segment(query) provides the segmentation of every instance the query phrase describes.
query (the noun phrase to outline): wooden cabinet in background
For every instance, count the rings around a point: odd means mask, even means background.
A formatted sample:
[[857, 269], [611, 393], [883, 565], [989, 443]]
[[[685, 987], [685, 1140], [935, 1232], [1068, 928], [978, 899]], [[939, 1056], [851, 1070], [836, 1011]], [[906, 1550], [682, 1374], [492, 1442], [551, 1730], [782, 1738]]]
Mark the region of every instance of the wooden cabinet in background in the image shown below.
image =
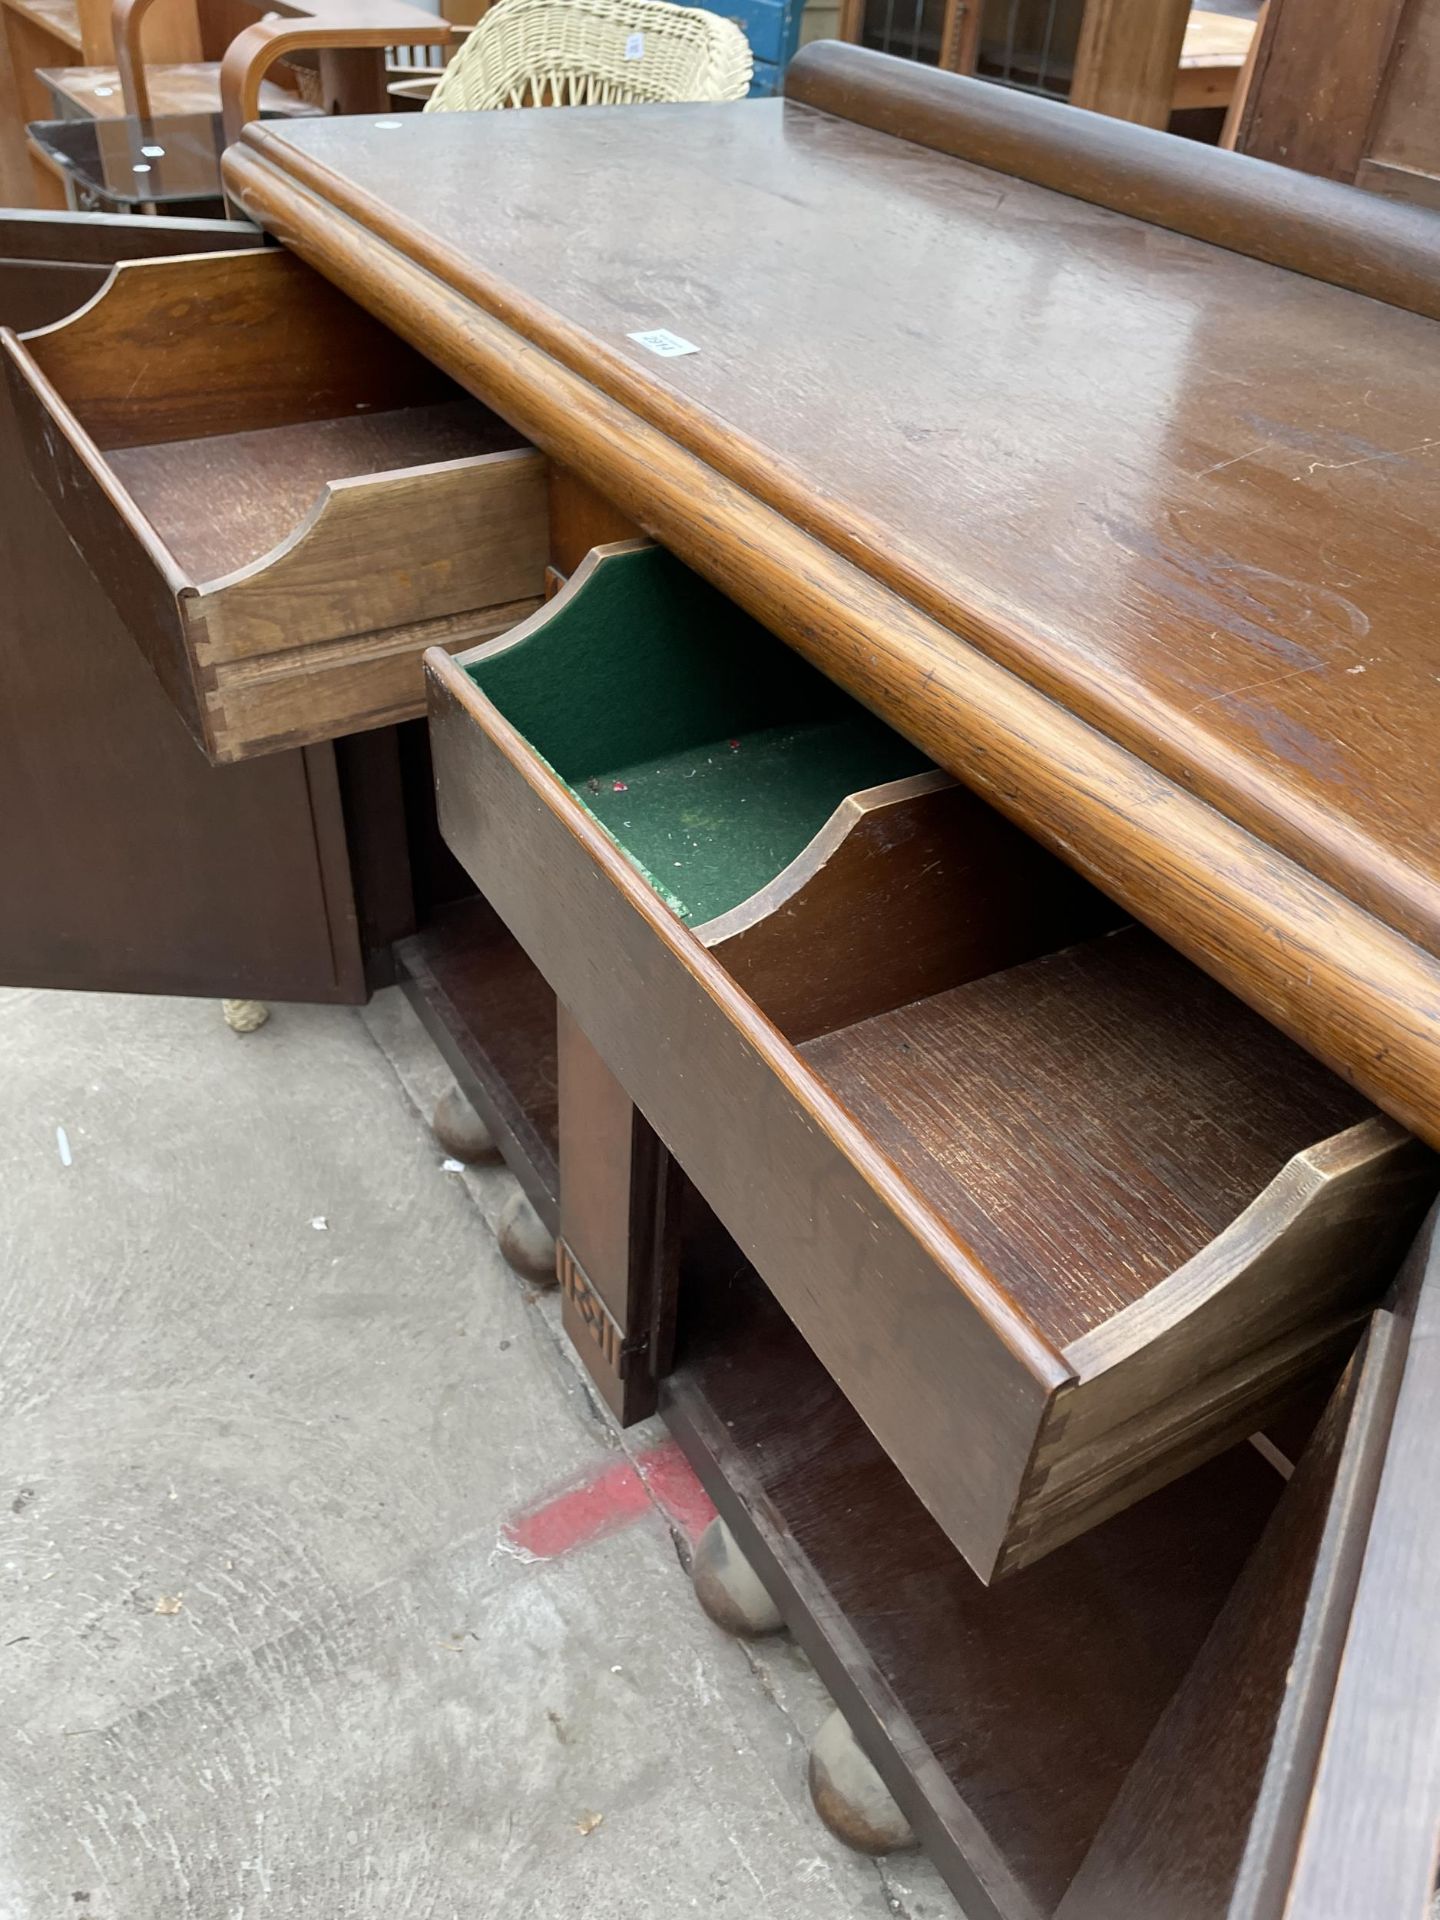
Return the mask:
[[1440, 209], [1440, 0], [1270, 0], [1235, 141], [1240, 150], [1287, 167], [1328, 176], [1394, 198]]

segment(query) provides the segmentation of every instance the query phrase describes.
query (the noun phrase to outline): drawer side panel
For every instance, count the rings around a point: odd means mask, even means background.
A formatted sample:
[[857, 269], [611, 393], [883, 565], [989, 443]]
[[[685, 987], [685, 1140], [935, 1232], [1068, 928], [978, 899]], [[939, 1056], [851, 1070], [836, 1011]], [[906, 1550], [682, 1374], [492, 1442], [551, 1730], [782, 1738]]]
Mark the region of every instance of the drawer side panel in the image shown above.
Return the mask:
[[5, 368], [19, 430], [34, 479], [56, 513], [72, 543], [135, 638], [169, 698], [197, 737], [204, 737], [179, 599], [184, 583], [171, 574], [163, 549], [154, 541], [86, 435], [18, 341], [8, 332], [4, 337]]
[[1000, 1553], [1009, 1516], [1048, 1398], [1066, 1376], [1059, 1361], [1019, 1324], [1008, 1339], [940, 1264], [924, 1240], [934, 1229], [906, 1187], [866, 1173], [832, 1131], [840, 1117], [807, 1102], [808, 1071], [652, 894], [545, 770], [516, 765], [475, 719], [479, 698], [459, 668], [429, 655], [432, 733], [442, 829], [451, 846], [775, 1294], [897, 1465], [979, 1575], [988, 1578]]

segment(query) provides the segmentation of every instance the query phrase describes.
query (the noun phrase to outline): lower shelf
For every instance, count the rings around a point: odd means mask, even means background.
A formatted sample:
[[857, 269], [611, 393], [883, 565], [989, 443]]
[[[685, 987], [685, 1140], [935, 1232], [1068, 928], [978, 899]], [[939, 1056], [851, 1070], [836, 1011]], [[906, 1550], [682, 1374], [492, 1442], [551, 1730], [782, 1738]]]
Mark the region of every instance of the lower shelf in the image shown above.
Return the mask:
[[504, 1157], [551, 1233], [559, 1229], [558, 1114], [555, 995], [487, 903], [476, 895], [439, 908], [423, 930], [397, 944], [395, 952], [400, 981], [464, 1093], [490, 1129]]
[[1251, 1445], [1236, 1448], [990, 1591], [967, 1568], [724, 1233], [706, 1222], [688, 1237], [681, 1285], [678, 1366], [660, 1389], [664, 1417], [971, 1920], [1039, 1920], [1053, 1912], [1158, 1716], [1183, 1677], [1282, 1490], [1282, 1479]]

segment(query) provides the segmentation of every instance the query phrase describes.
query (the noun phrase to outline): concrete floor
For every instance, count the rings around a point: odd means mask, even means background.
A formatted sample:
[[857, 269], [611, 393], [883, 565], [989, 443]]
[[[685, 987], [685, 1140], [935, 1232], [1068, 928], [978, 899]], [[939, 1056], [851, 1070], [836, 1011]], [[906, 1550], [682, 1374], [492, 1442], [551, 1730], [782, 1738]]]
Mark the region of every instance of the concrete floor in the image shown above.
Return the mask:
[[[500, 1261], [488, 1228], [513, 1186], [503, 1171], [448, 1172], [422, 1117], [445, 1076], [412, 1016], [393, 992], [364, 1012], [279, 1007], [259, 1034], [237, 1039], [212, 1003], [0, 992], [0, 1529], [0, 1920], [353, 1920], [669, 1920], [689, 1910], [740, 1920], [955, 1920], [955, 1905], [920, 1856], [874, 1863], [845, 1852], [815, 1821], [805, 1786], [806, 1742], [829, 1705], [804, 1660], [784, 1638], [749, 1649], [715, 1630], [694, 1605], [666, 1512], [649, 1500], [621, 1501], [586, 1545], [598, 1495], [550, 1508], [555, 1491], [626, 1482], [625, 1458], [559, 1339], [554, 1299], [526, 1289]], [[527, 1532], [552, 1558], [517, 1550], [506, 1523], [541, 1507], [565, 1524]], [[651, 1426], [624, 1437], [632, 1456], [663, 1442]]]

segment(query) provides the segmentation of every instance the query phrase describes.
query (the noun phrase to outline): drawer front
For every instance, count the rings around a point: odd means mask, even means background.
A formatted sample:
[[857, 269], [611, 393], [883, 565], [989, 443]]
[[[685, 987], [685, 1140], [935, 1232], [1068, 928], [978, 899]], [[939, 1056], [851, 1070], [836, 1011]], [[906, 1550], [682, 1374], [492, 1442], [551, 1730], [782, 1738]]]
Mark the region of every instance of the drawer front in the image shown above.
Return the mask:
[[1379, 1294], [1437, 1179], [1434, 1157], [1175, 952], [1135, 927], [1115, 931], [1115, 909], [953, 781], [914, 770], [905, 744], [658, 547], [594, 553], [542, 616], [460, 662], [429, 655], [441, 829], [501, 917], [940, 1522], [984, 1579], [1027, 1563], [1218, 1450], [1335, 1354]]
[[432, 727], [441, 823], [446, 839], [548, 981], [941, 1525], [978, 1570], [994, 1565], [1045, 1403], [1063, 1376], [1039, 1343], [1006, 1319], [1003, 1303], [979, 1304], [993, 1289], [977, 1270], [962, 1284], [956, 1250], [906, 1224], [911, 1198], [903, 1183], [824, 1100], [823, 1089], [583, 815], [546, 792], [475, 723], [458, 667], [446, 671], [432, 655]]
[[221, 763], [411, 717], [423, 710], [422, 649], [473, 645], [502, 631], [541, 604], [549, 540], [544, 463], [539, 454], [291, 256], [267, 251], [122, 265], [91, 304], [62, 325], [5, 342], [7, 373], [33, 472], [81, 554], [210, 758]]
[[574, 1018], [745, 1252], [918, 1493], [979, 1571], [993, 1566], [1044, 1407], [1067, 1374], [1048, 1348], [916, 1203], [913, 1192], [831, 1100], [803, 1062], [532, 748], [488, 705], [459, 664], [430, 654], [431, 726], [441, 823], [446, 839]]

